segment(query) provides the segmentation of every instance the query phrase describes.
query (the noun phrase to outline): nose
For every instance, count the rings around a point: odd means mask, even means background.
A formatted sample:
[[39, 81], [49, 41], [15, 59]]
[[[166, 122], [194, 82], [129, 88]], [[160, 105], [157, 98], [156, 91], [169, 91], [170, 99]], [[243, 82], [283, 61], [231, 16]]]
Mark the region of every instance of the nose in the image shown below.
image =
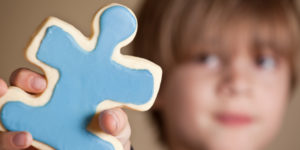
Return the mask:
[[238, 59], [233, 59], [224, 69], [221, 75], [220, 74], [220, 79], [218, 87], [218, 92], [223, 96], [232, 97], [237, 96], [245, 96], [249, 94], [250, 94], [251, 86], [251, 71], [250, 66], [247, 65], [247, 60], [242, 58], [236, 58]]

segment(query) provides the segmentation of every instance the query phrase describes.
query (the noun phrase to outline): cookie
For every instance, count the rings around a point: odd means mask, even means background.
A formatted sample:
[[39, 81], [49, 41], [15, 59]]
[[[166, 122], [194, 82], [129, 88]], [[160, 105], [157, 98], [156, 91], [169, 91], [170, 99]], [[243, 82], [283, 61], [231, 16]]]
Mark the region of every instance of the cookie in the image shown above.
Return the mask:
[[27, 131], [31, 133], [34, 139], [33, 146], [40, 149], [79, 150], [122, 150], [123, 148], [120, 142], [114, 137], [104, 133], [99, 128], [97, 124], [97, 116], [102, 111], [111, 108], [123, 106], [132, 109], [140, 111], [148, 110], [153, 104], [158, 92], [161, 80], [162, 71], [160, 67], [153, 63], [144, 59], [126, 55], [120, 54], [120, 48], [126, 45], [132, 41], [137, 31], [137, 21], [132, 11], [124, 6], [117, 4], [111, 4], [97, 12], [93, 20], [92, 25], [93, 32], [91, 37], [86, 37], [73, 26], [59, 19], [52, 17], [47, 18], [38, 31], [34, 36], [26, 50], [26, 58], [32, 63], [42, 69], [47, 80], [47, 88], [41, 95], [33, 95], [29, 94], [17, 87], [9, 87], [8, 92], [4, 96], [0, 98], [0, 118], [1, 122], [0, 127], [0, 131]]

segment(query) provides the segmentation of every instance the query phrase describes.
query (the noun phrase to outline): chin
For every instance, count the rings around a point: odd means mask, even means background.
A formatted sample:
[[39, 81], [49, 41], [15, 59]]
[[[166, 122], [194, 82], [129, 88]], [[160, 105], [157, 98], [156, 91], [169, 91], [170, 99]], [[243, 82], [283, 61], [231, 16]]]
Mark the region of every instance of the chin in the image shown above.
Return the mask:
[[226, 140], [219, 142], [213, 142], [208, 145], [208, 150], [260, 150], [256, 144], [257, 143], [253, 143], [250, 139], [246, 141], [237, 141], [234, 139], [230, 139], [229, 137], [229, 139], [225, 141]]
[[263, 142], [261, 135], [254, 135], [254, 133], [249, 131], [250, 130], [239, 130], [229, 129], [225, 130], [225, 129], [222, 131], [216, 131], [215, 135], [211, 136], [211, 137], [207, 143], [208, 150], [262, 150], [262, 145], [265, 145], [262, 143], [266, 143], [267, 142]]

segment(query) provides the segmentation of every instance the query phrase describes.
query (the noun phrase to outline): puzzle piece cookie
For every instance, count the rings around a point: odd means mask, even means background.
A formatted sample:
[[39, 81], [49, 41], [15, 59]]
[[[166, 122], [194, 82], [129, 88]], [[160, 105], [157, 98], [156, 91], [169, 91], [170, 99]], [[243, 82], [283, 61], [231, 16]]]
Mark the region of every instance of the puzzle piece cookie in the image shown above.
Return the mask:
[[102, 132], [98, 129], [94, 127], [93, 118], [103, 110], [119, 106], [123, 106], [137, 110], [144, 111], [151, 107], [158, 92], [162, 72], [160, 67], [144, 59], [131, 56], [121, 55], [120, 48], [128, 44], [133, 38], [137, 30], [137, 22], [133, 13], [127, 8], [121, 5], [113, 4], [97, 12], [93, 21], [93, 33], [91, 37], [87, 38], [71, 25], [52, 17], [48, 18], [34, 37], [27, 49], [26, 57], [34, 64], [41, 68], [44, 72], [49, 85], [43, 94], [37, 96], [31, 95], [16, 87], [9, 87], [8, 92], [0, 99], [1, 131], [28, 131], [33, 134], [34, 141], [33, 145], [38, 148], [43, 149], [76, 150], [119, 150], [123, 149], [121, 144], [113, 137]]

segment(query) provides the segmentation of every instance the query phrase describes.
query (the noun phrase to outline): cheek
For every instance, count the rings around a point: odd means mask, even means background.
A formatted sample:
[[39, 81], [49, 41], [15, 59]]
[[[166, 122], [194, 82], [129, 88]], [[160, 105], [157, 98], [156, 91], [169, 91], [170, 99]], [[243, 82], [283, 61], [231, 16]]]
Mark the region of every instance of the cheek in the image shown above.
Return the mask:
[[204, 119], [209, 117], [215, 102], [215, 86], [216, 81], [213, 76], [205, 74], [204, 72], [195, 67], [185, 67], [181, 69], [174, 71], [172, 75], [168, 80], [167, 90], [165, 94], [167, 96], [165, 100], [168, 106], [166, 106], [167, 110], [167, 119], [171, 118], [170, 123], [176, 128], [175, 130], [180, 132], [179, 134], [186, 137], [186, 138], [190, 138], [195, 136], [199, 136], [199, 134], [194, 134], [203, 131], [205, 127]]
[[[287, 101], [288, 101], [288, 90], [285, 90], [289, 88], [284, 86], [286, 85], [278, 83], [280, 84], [274, 84], [270, 86], [266, 87], [267, 86], [260, 88], [256, 88], [259, 89], [260, 89], [257, 95], [257, 105], [259, 109], [261, 112], [260, 114], [263, 116], [266, 121], [276, 121], [280, 118], [281, 118], [285, 110]], [[277, 86], [280, 85], [282, 86]]]
[[277, 133], [282, 123], [283, 116], [285, 112], [287, 106], [290, 90], [289, 71], [284, 69], [276, 72], [276, 73], [261, 75], [256, 81], [254, 85], [254, 93], [255, 98], [254, 99], [258, 115], [258, 120], [260, 127], [260, 129], [265, 135], [260, 137], [265, 139], [261, 140], [267, 142], [272, 139]]
[[284, 113], [289, 96], [290, 90], [290, 83], [288, 71], [282, 70], [282, 71], [267, 75], [265, 75], [265, 78], [262, 77], [257, 84], [256, 89], [257, 94], [256, 94], [258, 102], [260, 109], [262, 112], [261, 114], [267, 118], [271, 118], [267, 120], [273, 120], [275, 121], [282, 117], [283, 112]]

